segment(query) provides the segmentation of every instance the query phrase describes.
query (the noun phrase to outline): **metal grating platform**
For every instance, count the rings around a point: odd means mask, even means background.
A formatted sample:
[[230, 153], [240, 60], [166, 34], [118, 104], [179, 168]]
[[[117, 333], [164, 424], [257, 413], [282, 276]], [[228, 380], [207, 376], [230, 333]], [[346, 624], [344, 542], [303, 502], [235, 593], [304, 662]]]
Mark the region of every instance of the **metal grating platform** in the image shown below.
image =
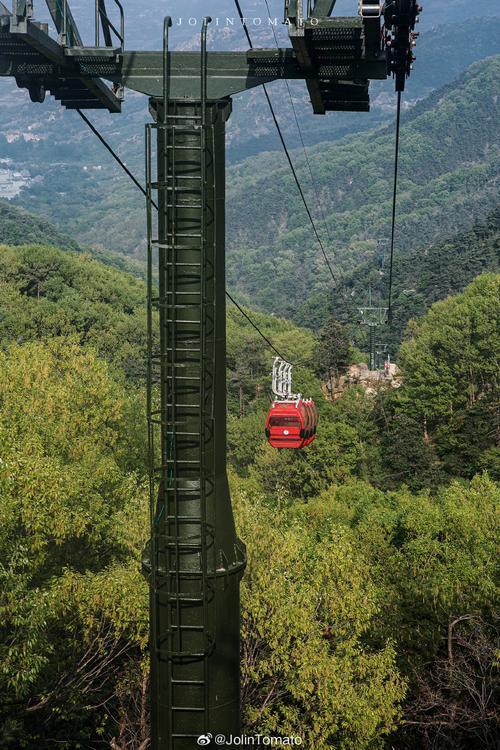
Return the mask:
[[5, 8], [0, 5], [0, 72], [14, 77], [18, 86], [28, 90], [33, 101], [43, 101], [47, 91], [67, 109], [105, 109], [111, 112], [121, 112], [121, 100], [110, 87], [101, 80], [101, 77], [116, 71], [117, 50], [85, 50], [81, 47], [79, 57], [69, 48], [65, 48], [49, 36], [45, 24], [37, 24], [27, 19], [20, 23], [15, 23], [12, 15], [5, 12]]

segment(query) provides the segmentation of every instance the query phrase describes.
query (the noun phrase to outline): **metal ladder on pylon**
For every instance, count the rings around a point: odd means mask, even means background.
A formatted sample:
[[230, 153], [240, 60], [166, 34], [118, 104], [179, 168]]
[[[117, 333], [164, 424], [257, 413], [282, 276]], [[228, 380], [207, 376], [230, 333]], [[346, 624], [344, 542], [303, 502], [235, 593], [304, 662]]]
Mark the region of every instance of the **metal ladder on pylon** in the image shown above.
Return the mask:
[[[151, 461], [151, 526], [152, 652], [157, 661], [157, 688], [170, 714], [168, 735], [163, 746], [169, 750], [183, 749], [195, 738], [208, 731], [209, 712], [207, 683], [208, 657], [214, 646], [215, 571], [214, 518], [208, 519], [207, 506], [215, 487], [213, 456], [206, 454], [207, 438], [213, 435], [213, 399], [215, 340], [214, 296], [208, 288], [215, 278], [214, 258], [207, 245], [207, 229], [216, 219], [206, 195], [216, 186], [207, 184], [207, 176], [213, 156], [215, 143], [213, 122], [209, 121], [207, 104], [206, 25], [202, 34], [201, 75], [201, 106], [168, 101], [168, 23], [164, 37], [164, 95], [157, 122], [146, 127], [146, 168], [148, 223], [148, 414]], [[153, 313], [158, 311], [160, 322], [160, 348], [154, 346]], [[156, 131], [158, 148], [156, 176], [153, 180], [152, 131]], [[158, 293], [154, 294], [153, 259], [157, 253], [159, 266]], [[159, 218], [154, 222], [152, 194], [156, 193]], [[155, 456], [155, 433], [160, 433], [159, 457]]]

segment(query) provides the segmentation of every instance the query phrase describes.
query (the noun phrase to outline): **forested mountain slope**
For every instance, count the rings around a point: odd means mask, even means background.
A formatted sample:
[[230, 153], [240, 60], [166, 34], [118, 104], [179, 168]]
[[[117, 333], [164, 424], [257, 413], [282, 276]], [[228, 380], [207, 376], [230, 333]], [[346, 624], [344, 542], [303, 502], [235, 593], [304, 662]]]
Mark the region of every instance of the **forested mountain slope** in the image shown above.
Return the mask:
[[[61, 232], [72, 234], [79, 242], [140, 256], [145, 254], [145, 223], [143, 198], [75, 112], [66, 112], [48, 97], [44, 105], [34, 105], [24, 91], [18, 89], [11, 79], [0, 79], [0, 196], [18, 192], [12, 201], [56, 223]], [[405, 108], [437, 87], [450, 82], [474, 61], [500, 51], [498, 19], [490, 18], [464, 23], [457, 14], [456, 21], [424, 32], [419, 40], [418, 61], [405, 100]], [[372, 113], [332, 113], [325, 117], [313, 116], [305, 84], [291, 82], [291, 90], [305, 142], [309, 144], [334, 140], [394, 119], [393, 81], [372, 83]], [[280, 144], [262, 90], [255, 90], [235, 98], [233, 114], [228, 124], [228, 159], [234, 163], [248, 154], [274, 149], [278, 165], [283, 158]], [[146, 97], [128, 91], [122, 115], [93, 112], [90, 117], [140, 180], [144, 173], [143, 156], [143, 125], [148, 118]], [[289, 147], [295, 149], [301, 146], [286, 86], [282, 81], [270, 86], [270, 92]], [[240, 28], [221, 29], [212, 42], [215, 48], [245, 48], [245, 38]], [[273, 46], [275, 40], [268, 30], [259, 34], [252, 29], [255, 42]], [[147, 8], [142, 8], [137, 17], [138, 30], [143, 24]], [[278, 27], [280, 43], [290, 45], [283, 30]], [[174, 29], [175, 35], [184, 31], [182, 26]], [[352, 2], [350, 12], [356, 12], [356, 3]], [[292, 158], [300, 160], [301, 150]], [[149, 44], [157, 44], [153, 34]], [[316, 155], [311, 155], [315, 169]], [[135, 36], [129, 34], [130, 44]], [[262, 9], [253, 9], [258, 15]]]
[[[469, 230], [461, 232], [435, 244], [410, 250], [407, 254], [397, 254], [394, 261], [393, 278], [393, 323], [380, 334], [388, 345], [391, 356], [395, 356], [408, 322], [412, 318], [421, 317], [433, 303], [461, 291], [477, 276], [486, 271], [498, 272], [500, 265], [500, 207], [497, 207], [485, 220], [478, 222]], [[359, 346], [366, 348], [366, 331], [357, 324], [359, 316], [358, 308], [367, 304], [370, 287], [374, 304], [386, 306], [389, 271], [386, 257], [384, 266], [371, 260], [361, 264], [343, 278], [342, 282], [328, 296], [316, 295], [307, 300], [299, 310], [295, 319], [317, 330], [331, 315], [348, 324], [353, 339]]]
[[102, 357], [133, 380], [142, 379], [146, 370], [146, 294], [145, 283], [129, 274], [104, 265], [87, 254], [68, 253], [58, 248], [42, 245], [21, 245], [17, 247], [0, 245], [0, 345], [4, 347], [13, 341], [46, 340], [58, 336], [71, 337], [81, 345], [91, 346]]
[[[422, 247], [471, 224], [471, 219], [485, 217], [496, 204], [499, 163], [498, 99], [495, 94], [500, 78], [500, 56], [475, 64], [455, 83], [431, 95], [403, 118], [398, 206], [397, 251], [404, 253], [417, 246]], [[281, 155], [269, 154], [252, 159], [230, 169], [228, 215], [230, 228], [228, 265], [230, 285], [256, 305], [291, 316], [310, 295], [317, 293], [327, 294], [331, 288], [331, 281], [286, 163]], [[314, 166], [316, 183], [332, 241], [328, 243], [320, 220], [318, 224], [334, 266], [347, 269], [379, 254], [381, 241], [387, 242], [390, 224], [394, 154], [394, 131], [392, 127], [345, 139], [339, 143], [311, 149], [310, 158]], [[299, 171], [304, 184], [308, 185], [308, 175], [303, 162]], [[314, 206], [314, 193], [309, 191], [310, 204]]]
[[[71, 252], [46, 244], [10, 246], [0, 243], [0, 349], [13, 341], [48, 340], [55, 337], [69, 337], [83, 346], [92, 348], [116, 370], [122, 372], [132, 381], [144, 380], [146, 371], [146, 283], [128, 270], [117, 268], [84, 252]], [[259, 336], [235, 307], [229, 304], [227, 316], [228, 344], [229, 393], [233, 393], [233, 384], [242, 380], [242, 367], [250, 367], [254, 374], [246, 396], [253, 399], [257, 383], [266, 395], [273, 352], [264, 346]], [[309, 330], [301, 329], [289, 321], [258, 312], [251, 315], [261, 330], [289, 359], [299, 360], [309, 366], [312, 361], [315, 338]], [[239, 408], [239, 396], [229, 402], [236, 413]], [[320, 394], [319, 380], [315, 387]], [[23, 223], [16, 227], [21, 232]]]
[[42, 243], [57, 246], [65, 249], [78, 250], [78, 244], [73, 240], [65, 236], [60, 232], [50, 222], [4, 202], [0, 202], [0, 243], [14, 245], [30, 243]]
[[[391, 350], [394, 354], [410, 319], [423, 316], [433, 303], [460, 292], [478, 275], [487, 271], [498, 272], [500, 268], [500, 207], [471, 229], [429, 247], [413, 250], [407, 255], [396, 256], [394, 265], [393, 308], [394, 313], [392, 323], [386, 337]], [[363, 305], [366, 301], [366, 290], [371, 280], [373, 292], [383, 305], [388, 277], [387, 267], [383, 276], [365, 267], [352, 274], [346, 285], [346, 291], [352, 305]], [[334, 313], [342, 314], [346, 307], [339, 294], [332, 295]]]

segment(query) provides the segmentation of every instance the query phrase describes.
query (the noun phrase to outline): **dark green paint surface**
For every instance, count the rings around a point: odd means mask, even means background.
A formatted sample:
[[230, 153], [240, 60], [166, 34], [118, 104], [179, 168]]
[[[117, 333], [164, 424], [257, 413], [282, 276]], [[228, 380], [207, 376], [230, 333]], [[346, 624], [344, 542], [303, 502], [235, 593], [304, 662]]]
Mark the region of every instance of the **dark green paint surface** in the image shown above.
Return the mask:
[[[231, 110], [229, 101], [208, 103], [203, 117], [202, 106], [173, 101], [167, 105], [167, 118], [164, 122], [162, 102], [151, 102], [159, 123], [150, 130], [157, 137], [156, 172], [149, 181], [159, 207], [157, 223], [150, 213], [150, 258], [158, 262], [159, 294], [152, 297], [152, 306], [159, 310], [160, 350], [152, 353], [151, 420], [158, 434], [161, 459], [155, 473], [158, 494], [153, 496], [152, 527], [151, 613], [152, 735], [154, 750], [189, 750], [202, 733], [240, 734], [239, 681], [239, 583], [244, 570], [245, 550], [236, 535], [226, 474], [225, 230], [225, 123]], [[154, 404], [158, 388], [159, 402]]]

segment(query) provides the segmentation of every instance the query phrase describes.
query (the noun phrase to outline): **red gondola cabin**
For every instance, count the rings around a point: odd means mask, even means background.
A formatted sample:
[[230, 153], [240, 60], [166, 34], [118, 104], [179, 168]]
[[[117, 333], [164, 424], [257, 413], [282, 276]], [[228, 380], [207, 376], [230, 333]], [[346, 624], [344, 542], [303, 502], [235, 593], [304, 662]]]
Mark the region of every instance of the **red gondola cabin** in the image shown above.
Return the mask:
[[302, 448], [310, 444], [315, 438], [318, 419], [317, 408], [311, 399], [305, 400], [301, 398], [297, 400], [274, 401], [270, 408], [266, 422], [266, 435], [270, 444], [276, 448], [291, 448], [295, 449]]

